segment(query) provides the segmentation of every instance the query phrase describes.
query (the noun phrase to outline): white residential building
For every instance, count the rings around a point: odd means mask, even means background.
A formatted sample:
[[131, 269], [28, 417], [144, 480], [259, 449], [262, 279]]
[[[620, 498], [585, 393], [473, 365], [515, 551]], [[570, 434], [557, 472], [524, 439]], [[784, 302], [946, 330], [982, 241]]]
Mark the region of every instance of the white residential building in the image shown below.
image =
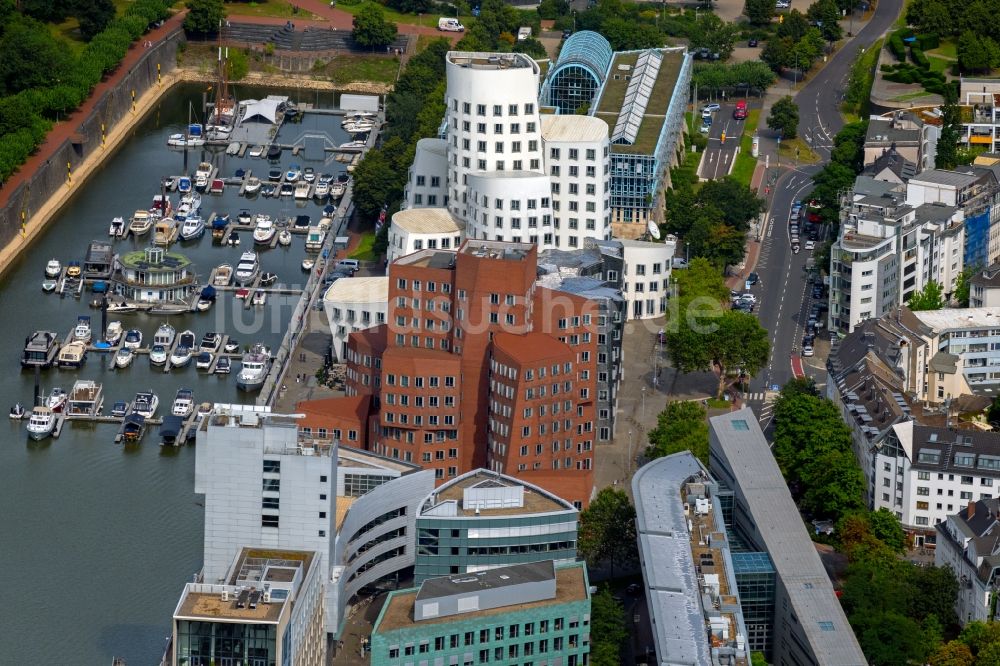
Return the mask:
[[433, 472], [365, 452], [299, 436], [296, 418], [272, 414], [265, 408], [231, 405], [219, 406], [198, 426], [195, 491], [205, 496], [204, 582], [211, 585], [224, 583], [234, 558], [247, 544], [266, 549], [293, 549], [317, 552], [325, 596], [325, 632], [336, 635], [341, 630], [347, 606], [362, 587], [414, 565], [413, 545], [403, 545], [412, 535], [417, 506], [433, 487]]
[[[627, 319], [640, 319], [655, 318], [666, 313], [672, 267], [672, 259], [676, 250], [676, 239], [670, 235], [665, 242], [655, 242], [620, 239], [608, 241], [592, 241], [603, 251], [621, 257], [623, 264], [622, 293], [627, 302], [626, 309]], [[606, 280], [613, 283], [618, 281], [618, 275], [605, 275]]]
[[883, 316], [904, 303], [930, 281], [939, 282], [945, 295], [954, 292], [956, 279], [964, 266], [965, 229], [963, 211], [957, 207], [934, 203], [922, 203], [915, 207], [905, 203], [901, 187], [875, 196], [856, 192], [849, 194], [841, 215], [840, 236], [831, 248], [829, 326], [831, 330], [849, 332], [862, 321]]
[[404, 191], [403, 208], [444, 207], [448, 204], [447, 174], [448, 168], [446, 140], [438, 138], [423, 138], [417, 141], [413, 163], [408, 170], [408, 181]]
[[955, 609], [959, 622], [963, 625], [973, 621], [988, 622], [997, 619], [993, 604], [1000, 578], [1000, 501], [992, 498], [971, 502], [936, 526], [937, 538], [935, 553], [935, 566], [950, 566], [959, 584]]
[[350, 333], [384, 324], [386, 320], [388, 292], [388, 277], [384, 276], [342, 278], [331, 284], [323, 298], [324, 307], [330, 326], [332, 337], [332, 351], [334, 362], [343, 363], [346, 351], [346, 342]]
[[387, 256], [390, 263], [401, 257], [423, 249], [454, 249], [459, 247], [464, 237], [465, 224], [445, 208], [415, 208], [402, 210], [393, 214], [388, 236]]

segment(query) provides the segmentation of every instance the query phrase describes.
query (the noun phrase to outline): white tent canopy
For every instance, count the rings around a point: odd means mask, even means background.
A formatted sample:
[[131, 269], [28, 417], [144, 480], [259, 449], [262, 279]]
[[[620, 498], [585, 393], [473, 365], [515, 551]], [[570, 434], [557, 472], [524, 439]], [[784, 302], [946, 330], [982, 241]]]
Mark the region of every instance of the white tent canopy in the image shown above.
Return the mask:
[[284, 101], [280, 99], [273, 99], [269, 98], [262, 100], [247, 100], [241, 103], [245, 107], [245, 111], [243, 115], [243, 121], [261, 121], [271, 123], [276, 123], [280, 114], [283, 110]]

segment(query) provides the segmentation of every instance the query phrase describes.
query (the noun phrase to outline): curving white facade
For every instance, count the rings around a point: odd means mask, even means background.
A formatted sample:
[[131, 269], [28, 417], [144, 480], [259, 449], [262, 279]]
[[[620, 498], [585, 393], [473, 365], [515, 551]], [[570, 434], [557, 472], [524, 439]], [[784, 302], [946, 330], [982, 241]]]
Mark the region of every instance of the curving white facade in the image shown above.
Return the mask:
[[468, 178], [467, 234], [471, 238], [510, 242], [528, 242], [551, 248], [554, 243], [554, 231], [551, 202], [551, 181], [545, 174], [520, 171], [509, 171], [473, 175]]
[[335, 362], [345, 362], [347, 339], [351, 333], [386, 323], [388, 292], [388, 276], [383, 276], [342, 278], [331, 284], [323, 298], [323, 304], [330, 326], [332, 338], [332, 352]]
[[464, 238], [465, 224], [445, 208], [416, 208], [399, 211], [393, 214], [388, 236], [387, 256], [390, 263], [401, 257], [423, 249], [457, 249]]
[[474, 174], [511, 171], [532, 171], [543, 174], [540, 119], [537, 104], [541, 69], [534, 60], [524, 54], [506, 53], [449, 52], [446, 57], [447, 90], [446, 94], [448, 159], [449, 207], [456, 216], [467, 220], [468, 209], [467, 200], [468, 178]]
[[611, 238], [610, 177], [610, 143], [607, 123], [600, 118], [576, 115], [547, 115], [542, 118], [543, 141], [546, 167], [551, 183], [555, 247], [563, 249], [582, 248], [587, 237], [605, 240]]
[[447, 153], [447, 141], [439, 138], [423, 138], [418, 141], [415, 149], [414, 160], [408, 171], [408, 181], [404, 191], [403, 208], [413, 208], [447, 206], [448, 202], [447, 173], [448, 158]]

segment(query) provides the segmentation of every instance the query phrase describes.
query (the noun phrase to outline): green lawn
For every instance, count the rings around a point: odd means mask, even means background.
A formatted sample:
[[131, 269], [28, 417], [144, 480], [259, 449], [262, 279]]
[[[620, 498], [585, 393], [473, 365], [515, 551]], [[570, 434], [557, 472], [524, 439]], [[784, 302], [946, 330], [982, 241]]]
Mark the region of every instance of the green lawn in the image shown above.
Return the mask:
[[950, 70], [951, 66], [955, 64], [955, 61], [932, 56], [928, 56], [931, 71], [944, 73], [947, 74]]
[[779, 155], [788, 160], [794, 159], [803, 163], [816, 163], [820, 161], [820, 157], [812, 149], [800, 136], [793, 139], [783, 139], [779, 148]]
[[731, 176], [734, 179], [748, 187], [750, 186], [754, 171], [758, 160], [752, 156], [752, 136], [758, 125], [761, 109], [751, 109], [745, 122], [743, 135], [740, 140], [740, 152], [736, 157]]
[[942, 40], [938, 48], [932, 49], [925, 52], [927, 56], [940, 56], [947, 59], [957, 60], [957, 46], [952, 40]]
[[319, 74], [326, 73], [334, 83], [345, 84], [357, 81], [367, 81], [390, 84], [395, 82], [399, 68], [399, 58], [382, 55], [370, 55], [338, 55], [327, 65], [314, 69], [314, 73]]
[[379, 258], [373, 255], [373, 247], [375, 239], [375, 233], [373, 231], [363, 233], [359, 246], [348, 257], [354, 259], [361, 261], [375, 261]]
[[[900, 95], [892, 98], [892, 101], [901, 102], [913, 101], [921, 98], [928, 97], [932, 94], [922, 89], [921, 90]], [[970, 119], [971, 121], [971, 114]]]

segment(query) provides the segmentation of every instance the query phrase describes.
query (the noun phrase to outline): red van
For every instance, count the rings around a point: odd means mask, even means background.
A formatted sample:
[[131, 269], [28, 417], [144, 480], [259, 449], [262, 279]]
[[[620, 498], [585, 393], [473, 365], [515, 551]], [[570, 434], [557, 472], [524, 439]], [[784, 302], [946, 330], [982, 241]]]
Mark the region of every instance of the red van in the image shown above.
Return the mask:
[[741, 100], [736, 103], [733, 115], [734, 119], [739, 120], [746, 119], [748, 114], [747, 109], [747, 105], [746, 101]]

